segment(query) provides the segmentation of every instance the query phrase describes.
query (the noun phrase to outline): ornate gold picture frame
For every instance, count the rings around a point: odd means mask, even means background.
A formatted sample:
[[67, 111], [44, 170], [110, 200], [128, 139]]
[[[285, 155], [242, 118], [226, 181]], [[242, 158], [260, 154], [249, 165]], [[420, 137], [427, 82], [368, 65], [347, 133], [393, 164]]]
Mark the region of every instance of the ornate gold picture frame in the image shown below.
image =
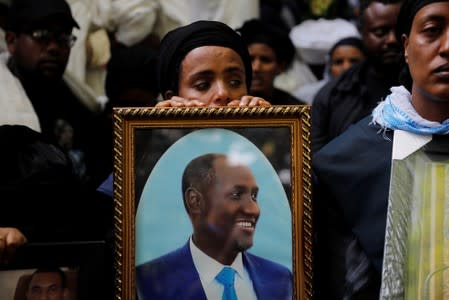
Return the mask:
[[284, 265], [290, 269], [292, 275], [293, 299], [312, 299], [312, 225], [310, 127], [310, 105], [296, 106], [280, 106], [245, 108], [114, 108], [114, 179], [115, 283], [115, 299], [137, 300], [136, 267], [188, 242], [192, 230], [182, 202], [180, 173], [192, 158], [207, 153], [218, 153], [235, 154], [248, 160], [259, 187], [257, 202], [261, 209], [253, 245], [247, 251]]

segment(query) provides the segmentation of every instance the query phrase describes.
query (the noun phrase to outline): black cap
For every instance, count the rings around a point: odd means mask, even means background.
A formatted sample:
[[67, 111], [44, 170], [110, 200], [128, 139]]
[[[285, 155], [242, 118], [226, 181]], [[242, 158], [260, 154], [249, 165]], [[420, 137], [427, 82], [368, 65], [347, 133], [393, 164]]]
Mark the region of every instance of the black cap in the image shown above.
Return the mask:
[[74, 27], [79, 28], [79, 25], [73, 17], [70, 7], [65, 0], [13, 0], [10, 7], [6, 26], [6, 30], [13, 31], [19, 31], [27, 26], [32, 26], [41, 22], [50, 17], [59, 16], [66, 20], [68, 25]]

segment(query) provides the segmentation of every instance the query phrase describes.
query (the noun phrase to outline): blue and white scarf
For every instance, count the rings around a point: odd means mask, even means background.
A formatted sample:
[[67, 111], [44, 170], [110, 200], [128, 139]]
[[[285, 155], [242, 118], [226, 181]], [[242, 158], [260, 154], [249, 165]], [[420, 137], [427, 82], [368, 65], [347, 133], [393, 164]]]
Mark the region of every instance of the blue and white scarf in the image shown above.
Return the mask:
[[429, 121], [421, 117], [414, 108], [411, 103], [411, 95], [407, 89], [401, 86], [391, 88], [391, 94], [388, 95], [385, 100], [379, 103], [372, 113], [372, 123], [380, 125], [384, 130], [390, 129], [394, 130], [397, 129], [423, 135], [440, 134], [449, 134], [449, 119], [447, 119], [442, 123]]

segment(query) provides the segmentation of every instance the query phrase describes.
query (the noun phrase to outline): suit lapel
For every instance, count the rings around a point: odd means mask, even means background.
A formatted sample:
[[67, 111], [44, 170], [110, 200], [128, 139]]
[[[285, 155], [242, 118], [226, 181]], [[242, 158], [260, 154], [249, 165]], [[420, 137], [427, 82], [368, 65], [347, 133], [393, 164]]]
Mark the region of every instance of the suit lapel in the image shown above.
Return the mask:
[[263, 272], [257, 271], [260, 270], [258, 263], [252, 257], [250, 253], [243, 252], [243, 261], [244, 265], [248, 272], [252, 281], [255, 292], [258, 300], [270, 299], [270, 290], [265, 287], [270, 286], [270, 282], [266, 282], [266, 278], [264, 277]]
[[180, 248], [179, 255], [180, 258], [177, 267], [176, 265], [177, 270], [176, 275], [173, 275], [178, 277], [177, 280], [180, 284], [180, 288], [177, 292], [177, 299], [184, 299], [207, 300], [206, 296], [203, 289], [198, 273], [194, 265], [188, 242], [183, 246], [185, 247]]

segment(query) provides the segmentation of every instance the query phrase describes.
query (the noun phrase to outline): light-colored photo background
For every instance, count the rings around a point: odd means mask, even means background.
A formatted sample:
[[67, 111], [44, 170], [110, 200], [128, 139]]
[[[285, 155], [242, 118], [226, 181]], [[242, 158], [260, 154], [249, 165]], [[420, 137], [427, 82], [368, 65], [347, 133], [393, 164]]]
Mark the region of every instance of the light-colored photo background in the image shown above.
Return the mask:
[[0, 271], [0, 299], [5, 300], [12, 300], [14, 299], [14, 295], [17, 283], [20, 277], [24, 274], [30, 274], [36, 269], [21, 269], [19, 270], [14, 270]]
[[243, 157], [255, 176], [259, 187], [258, 202], [261, 212], [257, 225], [254, 243], [249, 252], [282, 264], [292, 271], [292, 235], [291, 212], [288, 199], [279, 177], [271, 164], [259, 149], [249, 140], [233, 131], [219, 128], [206, 128], [197, 130], [184, 136], [172, 145], [160, 158], [145, 183], [137, 209], [136, 218], [136, 266], [180, 247], [186, 243], [192, 231], [191, 224], [183, 204], [181, 188], [181, 178], [185, 167], [190, 160], [199, 155], [212, 152], [223, 153], [231, 156], [236, 155]]

